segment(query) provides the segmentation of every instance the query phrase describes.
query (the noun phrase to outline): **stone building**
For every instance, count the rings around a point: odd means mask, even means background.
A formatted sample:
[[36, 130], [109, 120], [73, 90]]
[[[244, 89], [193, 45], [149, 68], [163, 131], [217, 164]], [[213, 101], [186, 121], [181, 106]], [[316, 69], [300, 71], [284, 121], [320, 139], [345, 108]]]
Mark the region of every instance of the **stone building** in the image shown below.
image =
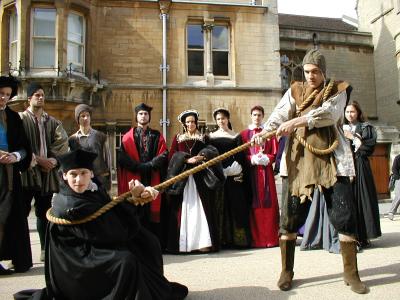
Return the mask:
[[31, 80], [42, 82], [47, 96], [46, 111], [62, 120], [68, 132], [72, 133], [77, 128], [73, 116], [73, 108], [79, 103], [86, 103], [94, 106], [93, 122], [96, 128], [107, 131], [112, 149], [118, 148], [121, 136], [132, 124], [134, 107], [142, 101], [153, 107], [151, 127], [162, 131], [169, 141], [181, 128], [176, 119], [180, 112], [189, 108], [199, 110], [201, 128], [214, 126], [211, 113], [216, 108], [222, 106], [232, 110], [232, 123], [237, 131], [246, 127], [250, 118], [250, 108], [257, 104], [263, 105], [269, 113], [281, 96], [281, 86], [279, 74], [279, 45], [277, 0], [259, 1], [232, 0], [226, 1], [166, 1], [61, 0], [2, 0], [0, 12], [1, 24], [1, 45], [0, 60], [2, 73], [11, 73], [21, 80], [22, 89], [12, 103], [15, 109], [22, 110], [26, 104], [26, 87]]
[[[379, 145], [371, 162], [376, 174], [389, 174], [390, 157], [399, 152], [399, 96], [400, 92], [399, 69], [400, 64], [399, 1], [358, 0], [359, 28], [337, 19], [277, 14], [277, 0], [171, 0], [0, 0], [0, 69], [2, 74], [11, 73], [21, 80], [20, 94], [11, 101], [15, 109], [23, 110], [26, 105], [26, 87], [33, 79], [43, 84], [47, 97], [45, 110], [62, 121], [69, 134], [77, 129], [73, 115], [74, 107], [81, 102], [94, 106], [93, 122], [95, 127], [107, 133], [114, 158], [122, 135], [134, 123], [133, 108], [141, 101], [153, 106], [151, 127], [162, 131], [169, 141], [181, 128], [176, 119], [178, 114], [185, 109], [197, 109], [200, 113], [200, 124], [203, 130], [210, 130], [214, 125], [211, 114], [214, 109], [222, 106], [231, 110], [234, 129], [238, 132], [249, 124], [249, 110], [253, 105], [261, 104], [269, 114], [292, 79], [302, 79], [301, 61], [307, 49], [317, 47], [326, 55], [328, 67], [327, 76], [349, 81], [353, 87], [352, 99], [359, 101], [379, 133]], [[379, 193], [384, 197], [387, 193], [386, 175], [380, 176]]]
[[372, 36], [372, 42], [374, 47], [373, 58], [375, 73], [376, 100], [377, 106], [377, 115], [379, 123], [385, 128], [387, 133], [391, 133], [391, 138], [393, 142], [391, 150], [391, 158], [400, 153], [400, 139], [398, 130], [400, 127], [400, 32], [400, 0], [358, 0], [356, 9], [358, 13], [359, 25], [359, 30], [371, 32]]

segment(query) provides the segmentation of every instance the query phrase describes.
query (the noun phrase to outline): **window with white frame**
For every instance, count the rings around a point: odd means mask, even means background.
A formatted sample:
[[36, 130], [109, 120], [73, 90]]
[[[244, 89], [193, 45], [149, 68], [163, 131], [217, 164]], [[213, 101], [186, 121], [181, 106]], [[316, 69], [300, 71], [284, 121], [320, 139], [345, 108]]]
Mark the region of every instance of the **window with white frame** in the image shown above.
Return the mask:
[[18, 67], [18, 18], [16, 12], [17, 11], [12, 11], [10, 15], [9, 22], [9, 62], [11, 65], [11, 69], [16, 70]]
[[68, 46], [67, 53], [68, 69], [71, 64], [72, 71], [80, 72], [84, 72], [85, 54], [85, 20], [83, 16], [79, 14], [75, 13], [70, 13], [68, 17]]
[[202, 24], [189, 24], [187, 27], [187, 40], [188, 74], [190, 76], [204, 76], [204, 37], [203, 33]]
[[212, 54], [213, 74], [216, 76], [229, 76], [229, 30], [228, 26], [222, 25], [215, 25], [212, 30]]
[[229, 26], [225, 24], [195, 23], [187, 24], [187, 72], [188, 76], [204, 76], [206, 72], [219, 77], [229, 77], [230, 35], [230, 30]]
[[32, 62], [31, 64], [33, 68], [56, 68], [56, 10], [51, 8], [33, 8], [32, 17]]

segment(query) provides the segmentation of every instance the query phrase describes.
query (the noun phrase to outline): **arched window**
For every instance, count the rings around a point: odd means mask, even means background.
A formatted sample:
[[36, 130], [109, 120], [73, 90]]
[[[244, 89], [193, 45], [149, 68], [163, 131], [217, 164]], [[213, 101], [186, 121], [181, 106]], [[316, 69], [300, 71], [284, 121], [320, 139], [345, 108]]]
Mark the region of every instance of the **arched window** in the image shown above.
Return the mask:
[[281, 81], [282, 93], [284, 94], [289, 88], [292, 81], [303, 81], [303, 75], [302, 62], [305, 52], [297, 52], [286, 51], [281, 53]]

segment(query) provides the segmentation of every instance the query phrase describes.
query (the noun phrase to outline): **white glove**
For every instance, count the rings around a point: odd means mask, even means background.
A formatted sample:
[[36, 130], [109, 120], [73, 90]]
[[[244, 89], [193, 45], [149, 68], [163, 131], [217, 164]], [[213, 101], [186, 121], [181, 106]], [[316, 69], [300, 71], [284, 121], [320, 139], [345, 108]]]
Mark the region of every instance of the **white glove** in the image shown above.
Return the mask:
[[254, 165], [259, 165], [259, 155], [257, 154], [253, 155], [251, 157], [251, 164]]
[[242, 168], [240, 164], [236, 161], [235, 161], [228, 167], [223, 169], [223, 170], [225, 177], [231, 176], [235, 176], [241, 173], [242, 172]]
[[269, 157], [265, 154], [261, 154], [263, 155], [260, 155], [259, 160], [259, 165], [267, 166], [268, 165], [270, 161]]
[[269, 158], [266, 154], [260, 153], [256, 154], [251, 157], [251, 163], [254, 165], [261, 165], [265, 166], [269, 164]]
[[234, 161], [231, 165], [230, 167], [231, 173], [230, 177], [231, 176], [235, 176], [241, 173], [242, 171], [242, 166], [236, 161]]
[[233, 176], [232, 174], [232, 170], [231, 166], [228, 167], [223, 169], [223, 172], [225, 177], [232, 176]]
[[360, 138], [356, 137], [354, 137], [353, 142], [354, 148], [355, 146], [354, 152], [357, 152], [359, 148], [362, 144], [362, 142]]

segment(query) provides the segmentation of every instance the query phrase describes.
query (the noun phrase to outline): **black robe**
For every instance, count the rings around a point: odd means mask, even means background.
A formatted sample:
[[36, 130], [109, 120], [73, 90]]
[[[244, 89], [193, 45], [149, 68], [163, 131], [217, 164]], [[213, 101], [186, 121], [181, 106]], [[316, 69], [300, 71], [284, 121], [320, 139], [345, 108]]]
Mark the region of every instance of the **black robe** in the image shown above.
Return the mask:
[[[46, 257], [45, 261], [46, 289], [35, 293], [30, 299], [71, 299], [75, 300], [106, 299], [114, 300], [123, 299], [147, 300], [182, 299], [171, 296], [174, 292], [170, 283], [163, 275], [163, 263], [160, 247], [156, 237], [140, 225], [133, 205], [123, 202], [94, 220], [80, 225], [67, 226], [50, 223], [48, 227], [46, 241]], [[71, 220], [80, 219], [91, 214], [111, 200], [103, 189], [96, 191], [86, 191], [80, 194], [74, 192], [63, 182], [60, 187], [60, 193], [53, 198], [53, 212], [55, 216]], [[15, 299], [27, 299], [26, 295], [32, 293], [23, 291], [15, 295]]]
[[[361, 138], [362, 144], [354, 155], [356, 175], [355, 181], [353, 182], [354, 192], [357, 208], [358, 240], [361, 242], [365, 242], [369, 239], [377, 238], [382, 235], [380, 224], [379, 209], [376, 188], [368, 157], [373, 153], [376, 142], [377, 134], [373, 126], [367, 123], [358, 123], [355, 130], [355, 134]], [[354, 147], [352, 144], [352, 148], [354, 151]]]
[[[225, 181], [224, 186], [217, 191], [216, 204], [218, 225], [220, 233], [220, 242], [222, 247], [248, 247], [251, 243], [251, 237], [249, 224], [250, 204], [247, 199], [246, 193], [245, 178], [249, 178], [250, 174], [244, 172], [249, 168], [245, 167], [245, 152], [240, 152], [222, 161], [223, 168], [230, 167], [235, 160], [242, 166], [242, 173], [237, 176], [228, 176]], [[242, 141], [241, 135], [237, 134], [235, 137], [215, 136], [210, 136], [210, 141], [211, 145], [215, 146], [220, 154], [227, 152], [241, 145]]]
[[[219, 235], [216, 216], [215, 199], [217, 189], [223, 185], [225, 179], [223, 172], [221, 162], [193, 175], [197, 190], [199, 194], [207, 221], [209, 228], [210, 236], [212, 244], [212, 251], [218, 251], [220, 247], [219, 242]], [[218, 156], [218, 150], [213, 146], [209, 144], [209, 137], [205, 135], [203, 139], [197, 139], [178, 142], [177, 135], [173, 141], [169, 155], [170, 160], [167, 172], [167, 180], [183, 172], [196, 166], [196, 165], [185, 163], [188, 158], [198, 155], [202, 155], [208, 160]], [[183, 194], [188, 178], [179, 181], [172, 185], [166, 190], [168, 202], [168, 218], [167, 251], [174, 253], [179, 253], [179, 244], [181, 217], [181, 213], [183, 198]]]
[[[17, 113], [6, 106], [5, 110], [7, 121], [7, 141], [10, 152], [25, 150], [27, 155], [17, 163], [13, 164], [13, 187], [12, 191], [8, 191], [6, 182], [1, 182], [0, 195], [0, 210], [2, 201], [6, 197], [10, 197], [12, 204], [6, 220], [4, 231], [4, 237], [0, 251], [0, 260], [12, 260], [16, 272], [26, 272], [32, 265], [32, 258], [28, 225], [26, 207], [22, 200], [22, 194], [20, 172], [27, 170], [30, 165], [32, 154], [29, 142], [26, 136], [21, 119]], [[2, 178], [5, 179], [4, 175]]]
[[[118, 193], [122, 194], [128, 190], [128, 183], [130, 179], [138, 179], [144, 186], [153, 186], [162, 182], [165, 177], [166, 173], [168, 158], [168, 152], [164, 138], [159, 131], [148, 128], [144, 131], [142, 128], [136, 127], [126, 133], [123, 137], [120, 148], [117, 152], [118, 174]], [[162, 207], [166, 205], [165, 201], [164, 194], [160, 194], [156, 200], [137, 208], [137, 211], [140, 217], [140, 221], [143, 226], [158, 237], [163, 249], [165, 248], [166, 238], [166, 229], [160, 225], [168, 217], [162, 214], [167, 210]], [[141, 137], [144, 133], [145, 140]]]

